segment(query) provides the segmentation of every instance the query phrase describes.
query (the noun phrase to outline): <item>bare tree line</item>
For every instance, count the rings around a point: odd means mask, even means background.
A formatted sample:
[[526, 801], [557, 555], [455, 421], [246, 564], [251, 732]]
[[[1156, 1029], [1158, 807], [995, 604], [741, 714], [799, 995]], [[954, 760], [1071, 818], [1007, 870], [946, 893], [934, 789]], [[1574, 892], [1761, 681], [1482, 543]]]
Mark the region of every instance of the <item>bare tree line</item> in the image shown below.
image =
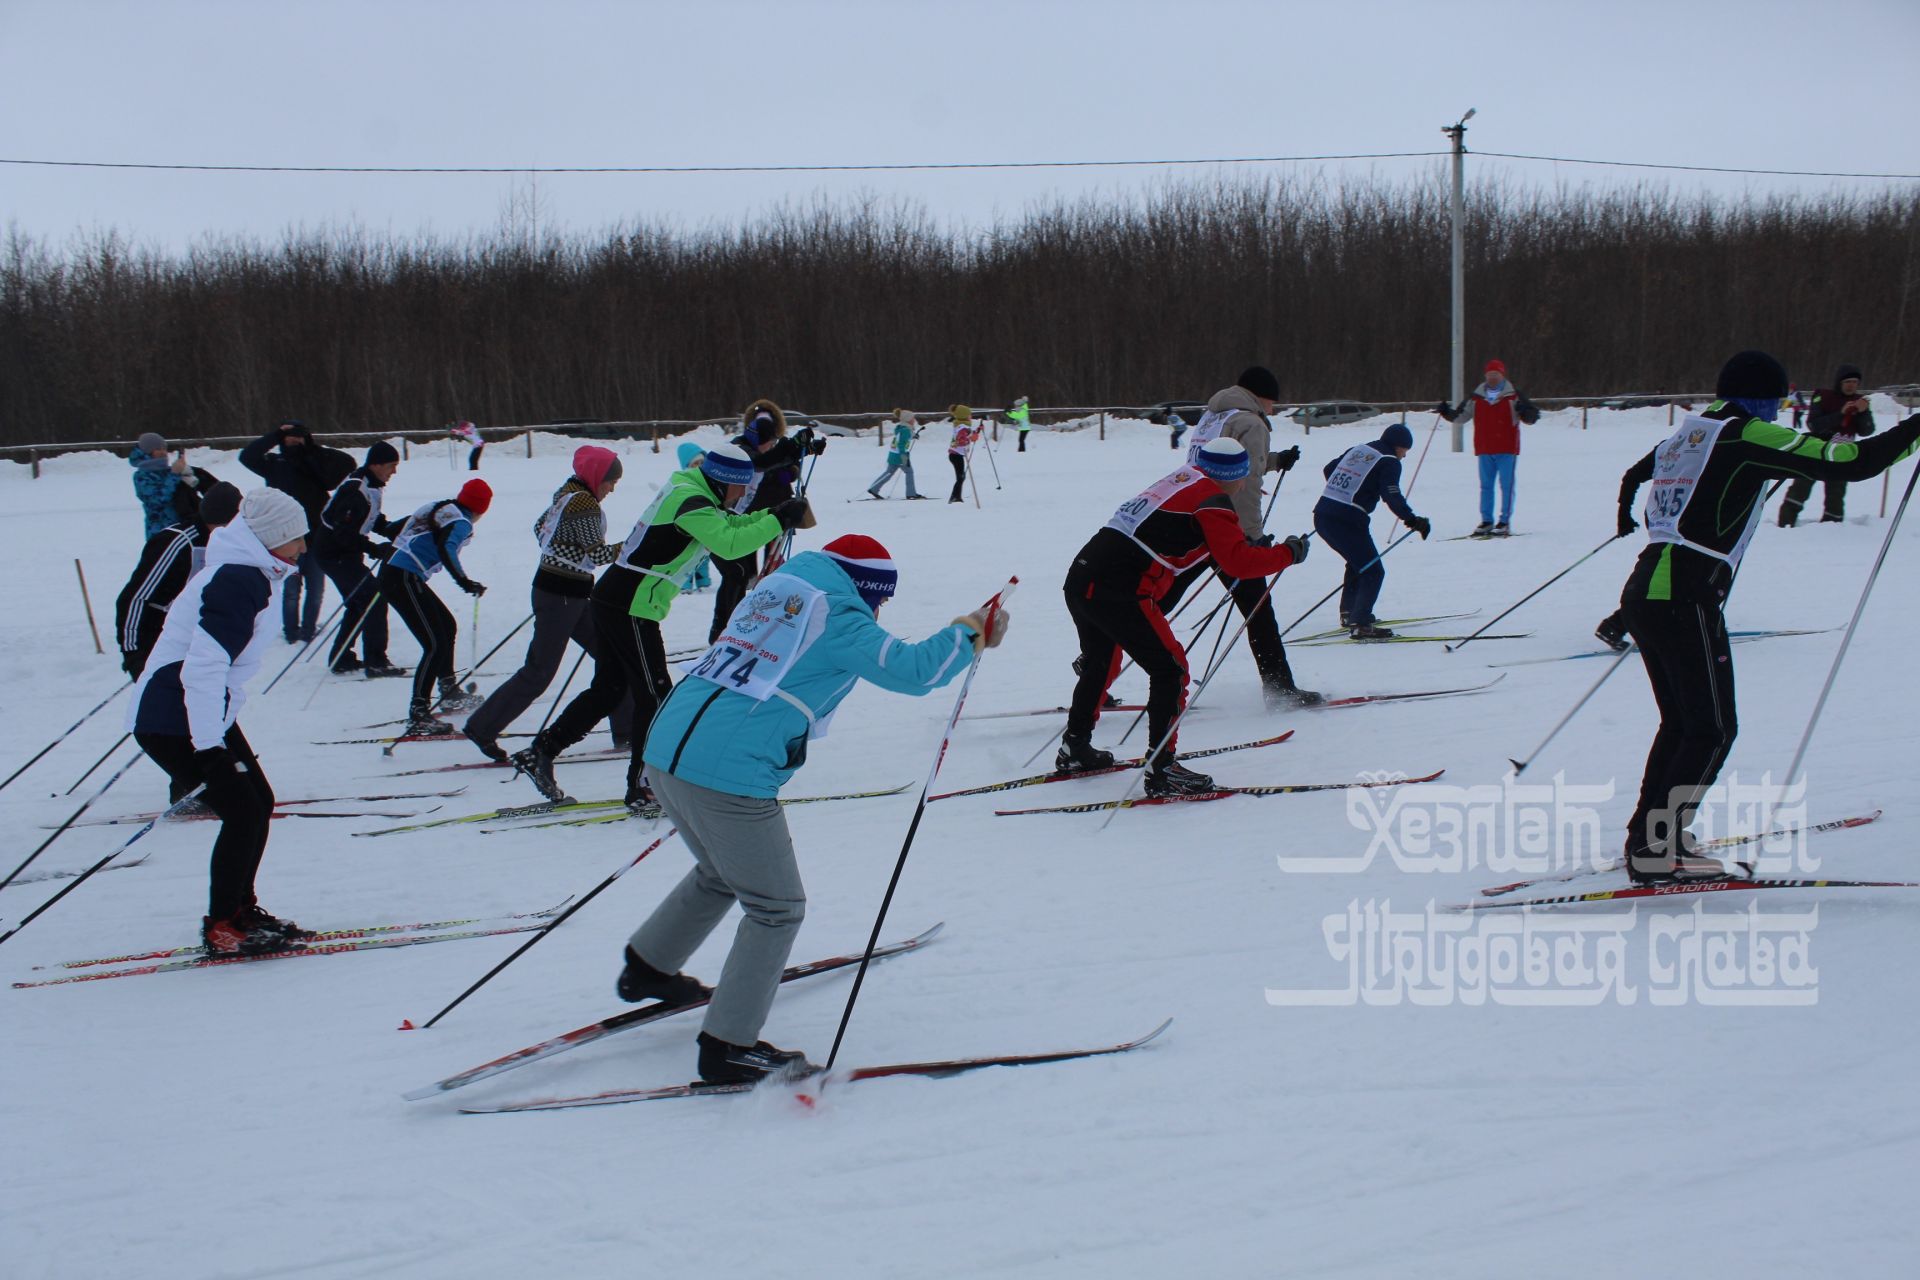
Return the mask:
[[[11, 232], [0, 261], [0, 439], [8, 443], [246, 432], [294, 415], [320, 430], [402, 429], [467, 418], [486, 424], [713, 415], [762, 394], [813, 412], [949, 403], [1140, 403], [1205, 396], [1250, 362], [1272, 366], [1288, 399], [1440, 397], [1447, 392], [1447, 203], [1433, 182], [1328, 184], [1316, 178], [1164, 186], [1137, 203], [1067, 201], [976, 233], [945, 230], [921, 209], [875, 202], [786, 206], [738, 227], [691, 230], [640, 222], [602, 233], [533, 235], [515, 226], [461, 240], [384, 238], [358, 229], [288, 237], [276, 243], [213, 238], [182, 254], [158, 253], [106, 232], [60, 248]], [[1755, 344], [1779, 353], [1804, 387], [1825, 381], [1840, 360], [1863, 365], [1871, 383], [1920, 380], [1920, 191], [1725, 200], [1649, 187], [1536, 190], [1489, 183], [1472, 191], [1468, 232], [1470, 367], [1498, 354], [1533, 395], [1702, 389], [1728, 351]]]

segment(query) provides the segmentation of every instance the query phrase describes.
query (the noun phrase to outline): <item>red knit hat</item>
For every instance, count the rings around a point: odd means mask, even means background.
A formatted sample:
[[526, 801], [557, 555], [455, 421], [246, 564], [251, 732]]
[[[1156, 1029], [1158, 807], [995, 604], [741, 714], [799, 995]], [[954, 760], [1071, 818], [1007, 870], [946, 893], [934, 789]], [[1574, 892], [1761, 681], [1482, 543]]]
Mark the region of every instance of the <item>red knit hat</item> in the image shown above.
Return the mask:
[[1506, 367], [1502, 360], [1496, 358], [1488, 361], [1483, 372], [1499, 372], [1504, 376], [1507, 372]]
[[895, 594], [897, 583], [897, 570], [890, 555], [878, 541], [865, 535], [849, 534], [833, 539], [822, 548], [823, 552], [837, 562], [851, 577], [861, 598], [873, 609]]
[[622, 467], [619, 457], [612, 451], [601, 446], [584, 445], [577, 449], [573, 456], [573, 469], [575, 476], [590, 487], [596, 489], [609, 478], [618, 479], [622, 473]]
[[474, 516], [483, 515], [489, 508], [492, 498], [492, 490], [483, 479], [476, 478], [470, 480], [463, 485], [458, 494], [456, 500], [459, 505]]

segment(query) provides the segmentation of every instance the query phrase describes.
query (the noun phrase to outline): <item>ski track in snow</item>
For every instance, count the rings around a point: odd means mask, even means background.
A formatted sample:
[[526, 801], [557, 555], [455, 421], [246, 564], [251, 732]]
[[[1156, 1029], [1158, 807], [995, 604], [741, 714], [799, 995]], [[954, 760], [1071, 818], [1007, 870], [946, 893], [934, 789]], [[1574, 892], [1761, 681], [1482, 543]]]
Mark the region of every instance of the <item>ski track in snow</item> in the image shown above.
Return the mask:
[[[1339, 792], [1083, 816], [995, 820], [996, 795], [945, 802], [929, 811], [884, 932], [890, 939], [947, 921], [936, 944], [873, 971], [841, 1054], [848, 1064], [1101, 1044], [1177, 1019], [1160, 1043], [1125, 1057], [831, 1092], [810, 1112], [775, 1094], [534, 1115], [458, 1117], [459, 1100], [576, 1093], [689, 1079], [697, 1019], [671, 1020], [422, 1104], [399, 1092], [619, 1009], [612, 988], [626, 934], [690, 865], [672, 841], [430, 1032], [409, 1032], [524, 937], [0, 994], [1, 1254], [8, 1277], [139, 1274], [163, 1278], [698, 1274], [758, 1263], [794, 1276], [1534, 1276], [1555, 1260], [1583, 1274], [1912, 1275], [1920, 1241], [1907, 1194], [1920, 1145], [1907, 1083], [1920, 1039], [1910, 960], [1919, 901], [1896, 894], [1772, 895], [1797, 911], [1817, 904], [1818, 1004], [1790, 1009], [1604, 1003], [1596, 1007], [1270, 1007], [1264, 989], [1340, 987], [1321, 921], [1372, 898], [1405, 910], [1466, 900], [1500, 871], [1413, 874], [1380, 857], [1359, 874], [1283, 873], [1274, 856], [1354, 855], [1368, 846]], [[1065, 703], [1074, 648], [1058, 587], [1071, 554], [1117, 505], [1172, 467], [1163, 430], [1112, 421], [1107, 437], [1034, 431], [1028, 453], [977, 458], [985, 505], [847, 503], [883, 466], [872, 441], [834, 440], [814, 481], [822, 523], [799, 547], [854, 529], [877, 536], [901, 564], [901, 592], [881, 618], [896, 634], [925, 635], [1021, 575], [1009, 642], [986, 659], [969, 706], [976, 713]], [[125, 461], [95, 453], [0, 468], [0, 563], [3, 773], [46, 742], [119, 679], [114, 658], [92, 654], [68, 559], [83, 556], [103, 637], [141, 536]], [[456, 827], [367, 842], [346, 838], [372, 820], [275, 824], [259, 883], [263, 904], [315, 928], [522, 911], [585, 890], [653, 837], [649, 823], [485, 835]], [[1383, 616], [1503, 609], [1611, 529], [1618, 473], [1668, 431], [1662, 410], [1547, 414], [1524, 438], [1514, 542], [1441, 542], [1477, 521], [1475, 460], [1437, 440], [1411, 496], [1436, 533], [1389, 556]], [[1600, 673], [1597, 663], [1539, 663], [1476, 696], [1282, 717], [1265, 714], [1244, 648], [1219, 675], [1183, 739], [1196, 748], [1298, 728], [1293, 742], [1204, 763], [1223, 783], [1329, 782], [1367, 770], [1447, 771], [1447, 784], [1494, 785]], [[1830, 875], [1917, 879], [1911, 795], [1906, 641], [1919, 621], [1904, 526], [1809, 756], [1813, 820], [1885, 806], [1881, 823], [1816, 839]], [[304, 712], [319, 662], [259, 693], [290, 651], [275, 645], [241, 720], [283, 795], [383, 790], [386, 770], [475, 758], [465, 742], [380, 749], [309, 745], [404, 710], [406, 682], [337, 680]], [[1599, 555], [1511, 619], [1532, 638], [1468, 646], [1308, 647], [1294, 656], [1301, 683], [1338, 695], [1478, 683], [1490, 662], [1588, 650], [1642, 540]], [[143, 868], [90, 882], [0, 951], [0, 978], [22, 980], [37, 963], [189, 942], [203, 906], [209, 826], [160, 827]], [[862, 943], [913, 806], [912, 793], [788, 811], [811, 894], [796, 961]], [[1736, 629], [1844, 624], [1886, 526], [1761, 527], [1728, 613]], [[491, 591], [481, 604], [482, 651], [525, 615], [534, 518], [565, 473], [574, 442], [542, 437], [531, 461], [502, 444], [484, 462], [497, 498], [464, 559]], [[795, 784], [799, 794], [866, 788], [922, 778], [953, 693], [908, 700], [861, 687]], [[1736, 649], [1742, 730], [1728, 767], [1747, 777], [1784, 769], [1840, 635], [1762, 641]], [[1535, 764], [1527, 781], [1615, 782], [1602, 811], [1613, 851], [1655, 719], [1635, 660]], [[111, 773], [58, 795], [121, 732], [122, 698], [0, 795], [9, 868]], [[1010, 778], [1055, 723], [1044, 718], [963, 722], [939, 789]], [[850, 984], [845, 974], [783, 990], [765, 1035], [824, 1057]], [[1283, 421], [1274, 446], [1304, 445], [1270, 527], [1306, 531], [1320, 466], [1369, 427], [1301, 432]], [[609, 526], [622, 536], [672, 458], [631, 444]], [[427, 447], [401, 468], [387, 506], [405, 512], [463, 482]], [[1283, 625], [1339, 579], [1340, 560], [1318, 545], [1275, 593]], [[93, 827], [65, 833], [35, 869], [83, 868], [132, 831]], [[160, 771], [142, 762], [90, 811], [100, 817], [163, 804]], [[448, 814], [535, 801], [530, 784], [476, 771]], [[665, 628], [669, 647], [697, 644], [712, 610], [709, 592], [683, 598]], [[618, 794], [620, 762], [561, 766], [574, 795]], [[1121, 776], [1027, 791], [1040, 804], [1119, 795]], [[733, 931], [724, 924], [689, 967], [711, 979]], [[9, 924], [58, 885], [0, 892]], [[466, 662], [473, 609], [442, 580]], [[1629, 944], [1644, 951], [1651, 919], [1692, 904], [1642, 905]], [[247, 485], [233, 455], [195, 452], [194, 463]], [[1878, 513], [1878, 480], [1852, 488], [1851, 512]], [[519, 638], [480, 677], [488, 690], [518, 661]], [[937, 442], [916, 450], [925, 480], [945, 470]], [[395, 660], [417, 652], [395, 619]]]

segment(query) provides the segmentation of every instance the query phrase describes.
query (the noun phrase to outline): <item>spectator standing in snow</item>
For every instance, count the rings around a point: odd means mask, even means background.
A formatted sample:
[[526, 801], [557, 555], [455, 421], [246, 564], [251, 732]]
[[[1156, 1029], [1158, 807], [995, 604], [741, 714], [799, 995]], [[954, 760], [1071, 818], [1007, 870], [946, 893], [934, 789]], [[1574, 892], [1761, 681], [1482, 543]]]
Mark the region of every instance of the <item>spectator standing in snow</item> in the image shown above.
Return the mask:
[[[1478, 459], [1480, 484], [1480, 522], [1470, 535], [1479, 538], [1509, 535], [1514, 501], [1515, 475], [1520, 444], [1520, 425], [1538, 422], [1539, 410], [1507, 379], [1505, 363], [1495, 358], [1486, 364], [1482, 384], [1458, 407], [1443, 401], [1436, 406], [1436, 412], [1451, 422], [1459, 422], [1471, 411], [1475, 453]], [[1497, 484], [1501, 498], [1497, 522], [1495, 518], [1495, 489]]]
[[[1837, 369], [1832, 387], [1815, 391], [1807, 414], [1806, 429], [1816, 440], [1853, 442], [1872, 435], [1876, 429], [1868, 398], [1860, 392], [1861, 370], [1854, 365], [1842, 365]], [[1782, 528], [1794, 527], [1812, 491], [1813, 476], [1801, 476], [1791, 480], [1777, 520]], [[1844, 522], [1847, 479], [1829, 476], [1825, 481], [1822, 522]]]
[[280, 950], [314, 935], [258, 906], [253, 884], [268, 838], [275, 796], [236, 718], [246, 699], [245, 683], [257, 672], [270, 636], [273, 595], [294, 572], [308, 529], [303, 508], [290, 495], [264, 488], [245, 496], [237, 519], [211, 533], [205, 563], [175, 599], [134, 693], [127, 723], [141, 749], [168, 774], [175, 803], [202, 786], [201, 802], [221, 820], [211, 856], [208, 912], [201, 924], [201, 940], [209, 955], [235, 955]]
[[127, 458], [133, 470], [133, 485], [142, 509], [145, 537], [150, 538], [179, 522], [193, 523], [200, 494], [217, 481], [208, 472], [188, 466], [185, 451], [171, 452], [168, 441], [157, 432], [145, 432]]
[[[310, 430], [299, 420], [287, 419], [242, 450], [238, 461], [266, 481], [267, 485], [294, 498], [306, 513], [309, 530], [318, 524], [330, 494], [355, 468], [350, 453], [317, 445]], [[325, 577], [317, 555], [310, 549], [301, 556], [296, 576], [285, 584], [282, 593], [283, 638], [289, 643], [310, 642], [315, 638], [322, 604]]]
[[906, 499], [921, 500], [925, 497], [917, 492], [911, 454], [915, 436], [916, 417], [910, 410], [896, 409], [885, 471], [868, 488], [869, 496], [878, 499], [884, 497], [883, 490], [896, 473], [904, 472], [906, 477]]

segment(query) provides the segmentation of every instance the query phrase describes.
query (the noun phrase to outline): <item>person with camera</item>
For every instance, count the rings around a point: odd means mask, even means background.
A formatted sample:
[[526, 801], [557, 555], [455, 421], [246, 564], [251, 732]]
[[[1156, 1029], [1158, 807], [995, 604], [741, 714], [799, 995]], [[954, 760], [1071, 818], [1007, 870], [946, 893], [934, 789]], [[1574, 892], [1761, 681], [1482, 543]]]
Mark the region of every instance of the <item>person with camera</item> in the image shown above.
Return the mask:
[[[1876, 429], [1868, 399], [1861, 391], [1861, 371], [1857, 366], [1843, 364], [1837, 369], [1832, 388], [1816, 390], [1807, 411], [1806, 430], [1816, 440], [1852, 442], [1871, 436]], [[1789, 485], [1779, 513], [1778, 522], [1783, 529], [1794, 527], [1812, 491], [1814, 477], [1796, 477]], [[1848, 481], [1843, 477], [1827, 477], [1824, 482], [1822, 522], [1843, 522], [1845, 518], [1845, 497]]]

